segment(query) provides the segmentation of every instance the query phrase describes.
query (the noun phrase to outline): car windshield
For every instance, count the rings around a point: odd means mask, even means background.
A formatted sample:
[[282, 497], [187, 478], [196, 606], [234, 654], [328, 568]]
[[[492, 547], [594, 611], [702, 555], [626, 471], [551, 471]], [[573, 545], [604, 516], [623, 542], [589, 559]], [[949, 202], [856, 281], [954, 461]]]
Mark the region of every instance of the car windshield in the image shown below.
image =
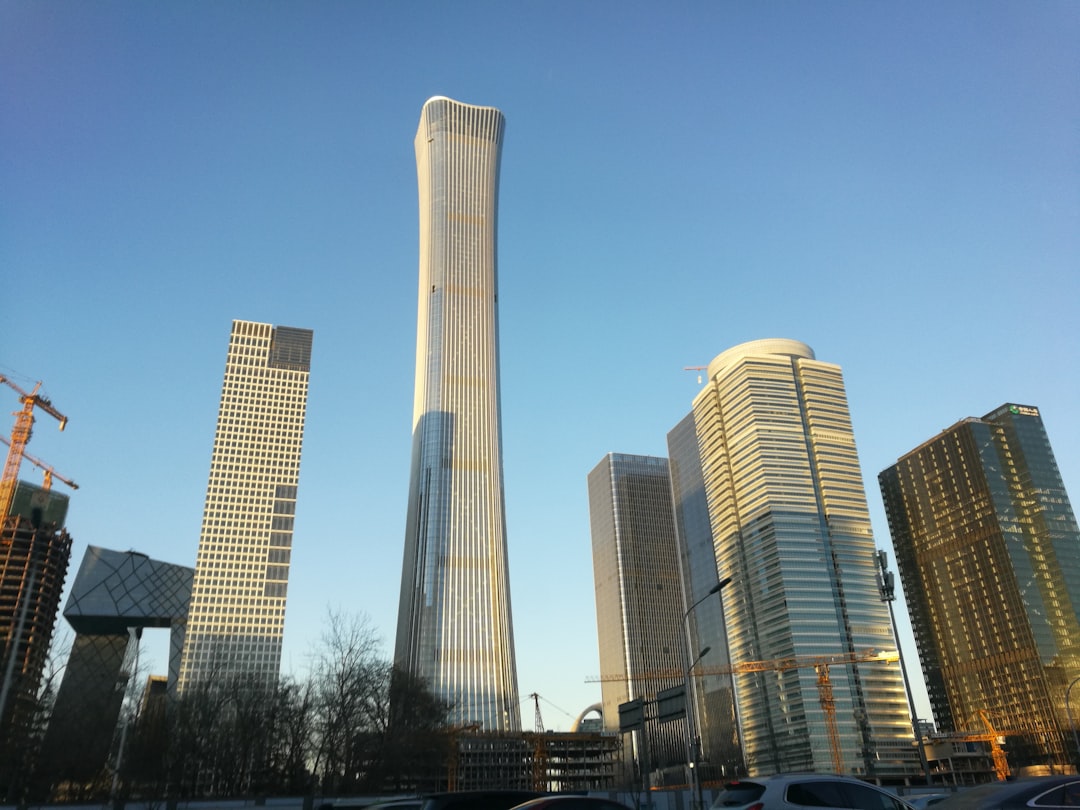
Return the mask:
[[712, 808], [735, 807], [747, 805], [757, 801], [764, 792], [764, 786], [757, 783], [745, 782], [735, 782], [727, 784], [715, 798], [712, 804]]

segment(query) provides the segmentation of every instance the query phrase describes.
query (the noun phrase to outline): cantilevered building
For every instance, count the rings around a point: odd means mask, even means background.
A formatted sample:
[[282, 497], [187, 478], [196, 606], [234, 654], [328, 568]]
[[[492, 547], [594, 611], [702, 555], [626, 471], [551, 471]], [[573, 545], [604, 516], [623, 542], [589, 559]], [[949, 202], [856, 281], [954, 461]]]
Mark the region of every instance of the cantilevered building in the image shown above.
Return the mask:
[[[653, 701], [659, 692], [683, 685], [687, 661], [682, 627], [683, 595], [668, 463], [666, 458], [610, 453], [587, 475], [604, 722], [606, 730], [616, 732], [620, 729], [619, 704], [640, 699]], [[643, 732], [635, 732], [624, 747], [626, 765], [636, 758], [638, 770], [645, 772], [675, 769], [680, 783], [689, 778], [682, 767], [687, 760], [685, 726], [680, 722], [659, 723], [650, 713]]]
[[[1005, 750], [1014, 771], [1030, 766], [1064, 765], [1073, 761], [1063, 747], [1062, 731], [1071, 741], [1066, 704], [1067, 688], [1080, 674], [1080, 532], [1037, 407], [1008, 404], [981, 418], [966, 418], [910, 452], [879, 475], [900, 574], [937, 727], [945, 731], [984, 731], [988, 723], [1006, 741]], [[1074, 689], [1072, 716], [1079, 702]]]
[[[708, 365], [708, 383], [692, 403], [718, 571], [733, 580], [723, 592], [724, 617], [732, 666], [771, 661], [776, 665], [734, 675], [743, 752], [750, 774], [798, 771], [838, 771], [886, 781], [920, 772], [900, 669], [896, 661], [831, 664], [832, 711], [826, 694], [820, 690], [814, 660], [856, 660], [894, 649], [887, 605], [879, 597], [875, 548], [840, 367], [817, 360], [809, 346], [795, 340], [769, 339], [742, 344], [719, 355]], [[788, 668], [779, 663], [799, 656], [805, 665]]]
[[273, 684], [279, 673], [288, 577], [306, 405], [313, 333], [309, 330], [234, 320], [227, 358], [187, 625], [177, 685], [181, 691], [193, 684], [241, 677], [250, 683]]
[[454, 722], [479, 724], [485, 730], [517, 730], [520, 724], [508, 576], [501, 447], [496, 252], [498, 178], [505, 119], [497, 109], [464, 104], [437, 96], [424, 103], [415, 143], [419, 190], [420, 249], [418, 331], [411, 476], [395, 658], [397, 665], [427, 680], [436, 694], [454, 704]]

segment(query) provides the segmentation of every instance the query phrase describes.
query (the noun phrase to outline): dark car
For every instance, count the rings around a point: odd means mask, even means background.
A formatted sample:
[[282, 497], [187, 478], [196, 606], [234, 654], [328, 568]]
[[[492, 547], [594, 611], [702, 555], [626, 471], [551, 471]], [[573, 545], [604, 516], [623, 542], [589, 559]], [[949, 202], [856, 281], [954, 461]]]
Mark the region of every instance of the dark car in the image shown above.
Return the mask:
[[424, 798], [422, 810], [508, 810], [522, 803], [545, 795], [535, 791], [511, 790], [478, 790], [428, 794]]
[[1080, 775], [1022, 778], [1014, 781], [989, 783], [969, 788], [935, 805], [933, 810], [1004, 810], [1008, 808], [1080, 808]]
[[513, 810], [631, 810], [627, 806], [611, 799], [581, 795], [550, 795], [528, 801], [516, 806]]

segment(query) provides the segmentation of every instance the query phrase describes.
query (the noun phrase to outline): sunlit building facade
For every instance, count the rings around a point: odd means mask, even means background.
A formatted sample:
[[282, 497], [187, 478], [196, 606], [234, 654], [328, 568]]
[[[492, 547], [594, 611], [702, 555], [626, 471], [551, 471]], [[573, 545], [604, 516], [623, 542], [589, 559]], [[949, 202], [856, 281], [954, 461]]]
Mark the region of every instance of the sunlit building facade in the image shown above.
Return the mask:
[[1005, 750], [1013, 769], [1064, 765], [1075, 760], [1064, 749], [1070, 737], [1065, 701], [1068, 685], [1080, 675], [1080, 532], [1037, 407], [1008, 404], [981, 418], [966, 418], [910, 452], [879, 475], [898, 566], [937, 728], [944, 731], [986, 732], [987, 724], [1006, 740]]
[[[604, 728], [614, 733], [620, 729], [619, 705], [636, 699], [654, 700], [661, 691], [683, 685], [683, 673], [687, 665], [682, 625], [683, 595], [668, 463], [666, 458], [610, 453], [588, 474], [588, 486]], [[650, 709], [644, 731], [636, 731], [623, 743], [627, 766], [635, 759], [639, 772], [674, 770], [679, 774], [677, 782], [686, 782], [683, 765], [687, 760], [685, 727], [681, 721], [659, 723]]]
[[411, 476], [395, 656], [395, 664], [426, 680], [436, 694], [453, 704], [453, 721], [495, 731], [518, 730], [520, 722], [508, 573], [500, 417], [497, 260], [496, 249], [499, 168], [505, 121], [498, 109], [465, 104], [437, 96], [424, 103], [415, 143], [418, 176], [420, 243], [418, 326]]
[[722, 595], [731, 663], [772, 662], [760, 671], [736, 673], [735, 688], [743, 754], [750, 774], [797, 771], [842, 772], [888, 782], [920, 772], [903, 682], [897, 661], [830, 665], [831, 697], [819, 687], [819, 673], [814, 666], [781, 667], [782, 659], [855, 659], [895, 649], [888, 610], [878, 591], [875, 547], [840, 367], [817, 360], [809, 346], [795, 340], [769, 339], [742, 344], [719, 355], [708, 366], [708, 383], [694, 400], [693, 410], [718, 571], [733, 579]]
[[227, 357], [190, 604], [187, 632], [181, 655], [177, 685], [180, 692], [192, 684], [243, 678], [251, 684], [271, 685], [279, 675], [288, 579], [307, 399], [313, 334], [311, 330], [238, 320], [233, 322]]

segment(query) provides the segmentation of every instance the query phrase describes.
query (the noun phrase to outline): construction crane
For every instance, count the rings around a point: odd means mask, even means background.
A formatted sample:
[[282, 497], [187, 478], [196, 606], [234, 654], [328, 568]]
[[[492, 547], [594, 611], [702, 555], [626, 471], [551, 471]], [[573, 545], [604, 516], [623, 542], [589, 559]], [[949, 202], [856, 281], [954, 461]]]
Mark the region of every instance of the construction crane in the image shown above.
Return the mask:
[[38, 393], [43, 383], [37, 382], [32, 391], [28, 393], [5, 376], [0, 375], [0, 380], [18, 393], [23, 405], [22, 410], [14, 412], [16, 418], [15, 425], [8, 443], [9, 449], [3, 472], [0, 476], [0, 519], [6, 519], [9, 513], [26, 444], [30, 439], [34, 422], [34, 409], [39, 408], [58, 420], [60, 431], [64, 430], [68, 419], [54, 407], [49, 399]]
[[[899, 653], [894, 650], [870, 650], [827, 656], [792, 656], [773, 660], [744, 662], [730, 665], [699, 667], [696, 673], [700, 675], [729, 674], [741, 674], [773, 671], [777, 672], [805, 668], [813, 668], [817, 675], [817, 685], [834, 767], [838, 773], [843, 769], [842, 754], [832, 685], [829, 672], [831, 666], [848, 666], [857, 664], [878, 662], [889, 663], [899, 661]], [[677, 668], [650, 672], [630, 677], [619, 675], [601, 676], [597, 678], [589, 678], [586, 682], [620, 681], [670, 678], [682, 680], [687, 674]]]
[[[43, 489], [47, 491], [51, 489], [52, 479], [56, 478], [73, 489], [79, 489], [78, 484], [62, 475], [52, 467], [24, 450], [22, 454], [23, 459], [29, 462], [43, 471]], [[4, 436], [0, 436], [0, 441], [10, 447], [10, 440]]]
[[996, 729], [992, 723], [986, 710], [980, 708], [977, 712], [979, 721], [984, 726], [985, 732], [944, 732], [934, 736], [934, 739], [939, 739], [949, 742], [984, 742], [989, 743], [994, 769], [998, 780], [1003, 781], [1007, 780], [1011, 773], [1008, 763], [1006, 754], [1002, 746], [1002, 740], [1007, 733]]
[[697, 376], [697, 380], [698, 384], [702, 384], [702, 376], [701, 371], [707, 370], [708, 366], [687, 366], [682, 370], [693, 371], [698, 372]]
[[535, 707], [535, 731], [538, 733], [544, 733], [545, 729], [539, 702], [540, 697], [539, 694], [534, 692], [529, 695], [529, 698], [533, 699]]

